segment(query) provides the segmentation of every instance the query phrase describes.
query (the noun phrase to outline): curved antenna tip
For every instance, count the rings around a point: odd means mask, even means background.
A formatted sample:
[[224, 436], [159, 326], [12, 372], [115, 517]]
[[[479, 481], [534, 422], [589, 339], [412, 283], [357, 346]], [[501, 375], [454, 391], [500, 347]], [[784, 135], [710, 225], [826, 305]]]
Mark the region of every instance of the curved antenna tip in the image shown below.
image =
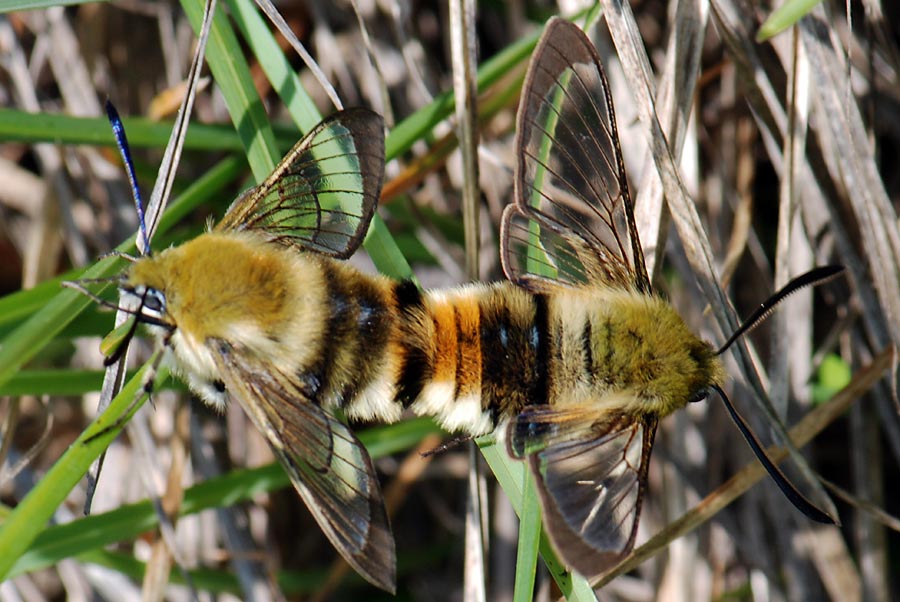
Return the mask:
[[113, 103], [107, 98], [105, 102], [105, 109], [121, 156], [124, 163], [139, 221], [139, 234], [143, 243], [143, 254], [149, 255], [151, 247], [145, 221], [142, 196], [137, 182], [136, 175], [124, 126], [120, 117]]
[[752, 330], [766, 319], [780, 302], [795, 292], [805, 287], [821, 285], [837, 277], [845, 271], [844, 265], [827, 265], [818, 267], [796, 277], [790, 281], [766, 300], [745, 320], [741, 324], [721, 347], [716, 351], [716, 355], [721, 355], [738, 339], [743, 335]]

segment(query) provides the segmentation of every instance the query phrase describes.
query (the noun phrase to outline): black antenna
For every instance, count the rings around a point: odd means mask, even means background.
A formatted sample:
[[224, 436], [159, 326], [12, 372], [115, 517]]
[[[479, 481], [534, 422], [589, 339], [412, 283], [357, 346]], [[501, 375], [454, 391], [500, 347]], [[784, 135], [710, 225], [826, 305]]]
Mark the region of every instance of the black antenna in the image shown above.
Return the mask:
[[731, 403], [725, 393], [719, 386], [715, 384], [711, 387], [717, 391], [732, 419], [739, 429], [759, 461], [788, 500], [799, 510], [810, 519], [824, 524], [835, 524], [834, 519], [817, 507], [798, 491], [778, 467], [769, 459], [762, 446], [750, 428]]
[[780, 302], [793, 293], [808, 286], [816, 286], [824, 283], [838, 276], [846, 269], [841, 265], [830, 265], [815, 268], [795, 278], [761, 304], [750, 317], [748, 317], [719, 349], [715, 355], [721, 355], [739, 338], [757, 326], [766, 319]]
[[[797, 490], [775, 463], [769, 459], [760, 443], [741, 415], [737, 411], [721, 388], [715, 384], [711, 387], [717, 391], [732, 419], [760, 462], [785, 496], [794, 506], [810, 519], [824, 524], [835, 524], [834, 519], [817, 507]], [[795, 278], [761, 304], [737, 329], [715, 354], [721, 355], [739, 338], [757, 326], [768, 317], [779, 303], [793, 293], [805, 287], [819, 285], [840, 275], [845, 270], [843, 266], [834, 265], [815, 268]]]
[[126, 173], [130, 184], [139, 222], [139, 228], [143, 241], [144, 253], [150, 256], [150, 242], [145, 223], [142, 197], [137, 183], [135, 171], [124, 126], [118, 113], [111, 101], [107, 99], [105, 105], [107, 115], [126, 169]]

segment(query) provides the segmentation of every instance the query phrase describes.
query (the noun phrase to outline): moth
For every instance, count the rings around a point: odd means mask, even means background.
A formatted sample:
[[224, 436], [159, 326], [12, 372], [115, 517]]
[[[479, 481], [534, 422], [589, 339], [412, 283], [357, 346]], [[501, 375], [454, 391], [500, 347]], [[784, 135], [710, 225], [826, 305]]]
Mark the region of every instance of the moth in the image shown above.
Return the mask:
[[[336, 549], [368, 581], [390, 592], [395, 590], [395, 549], [377, 477], [366, 449], [333, 411], [361, 421], [395, 422], [406, 411], [433, 416], [445, 429], [475, 436], [500, 432], [511, 456], [524, 460], [536, 479], [548, 535], [566, 565], [589, 577], [601, 572], [633, 548], [646, 484], [649, 459], [659, 420], [714, 391], [722, 397], [751, 446], [792, 502], [814, 520], [832, 520], [804, 499], [771, 462], [720, 390], [725, 374], [719, 351], [693, 334], [673, 308], [653, 291], [644, 263], [621, 153], [609, 87], [594, 46], [574, 24], [551, 19], [530, 63], [518, 115], [515, 199], [502, 214], [500, 254], [507, 280], [423, 292], [412, 283], [361, 273], [343, 261], [359, 247], [375, 212], [383, 177], [384, 158], [382, 118], [365, 109], [346, 110], [326, 119], [295, 146], [263, 184], [241, 195], [215, 227], [187, 243], [135, 260], [119, 278], [118, 289], [133, 305], [134, 323], [147, 325], [181, 377], [202, 400], [219, 409], [231, 400], [240, 404], [268, 441], [306, 505]], [[736, 338], [792, 290], [836, 276], [841, 269], [827, 266], [797, 278], [775, 296], [731, 338]]]

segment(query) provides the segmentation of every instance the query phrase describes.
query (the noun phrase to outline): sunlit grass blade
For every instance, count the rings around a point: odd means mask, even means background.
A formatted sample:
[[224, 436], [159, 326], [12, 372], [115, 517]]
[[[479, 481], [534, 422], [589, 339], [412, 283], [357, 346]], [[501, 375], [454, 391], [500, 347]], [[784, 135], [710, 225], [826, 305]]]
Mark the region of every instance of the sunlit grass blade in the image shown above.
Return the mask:
[[[149, 500], [144, 500], [100, 514], [84, 517], [66, 524], [44, 527], [46, 521], [35, 525], [40, 532], [31, 545], [16, 551], [20, 554], [8, 575], [10, 577], [49, 566], [85, 551], [136, 538], [142, 533], [156, 528], [159, 518]], [[279, 464], [270, 464], [259, 468], [236, 470], [222, 476], [194, 485], [186, 490], [179, 512], [180, 516], [191, 515], [205, 509], [226, 506], [249, 500], [263, 493], [290, 487], [289, 478]], [[375, 459], [412, 448], [426, 435], [441, 432], [430, 419], [416, 419], [394, 425], [371, 428], [360, 432], [360, 439]], [[13, 512], [6, 524], [23, 516], [30, 518], [36, 515], [32, 512], [21, 515]], [[69, 463], [72, 470], [87, 470], [80, 464]], [[130, 390], [134, 391], [136, 380], [132, 378]], [[43, 480], [56, 479], [55, 472]], [[0, 545], [5, 541], [0, 530]], [[87, 436], [97, 430], [92, 428]], [[87, 447], [77, 443], [72, 446]]]
[[[273, 169], [281, 157], [264, 106], [255, 89], [242, 48], [232, 30], [224, 11], [220, 11], [214, 16], [206, 53], [206, 60], [214, 79], [224, 98], [233, 123], [244, 147], [248, 163], [257, 181], [262, 181]], [[200, 27], [204, 4], [203, 0], [182, 0], [181, 4], [196, 32]]]
[[[532, 486], [528, 492], [523, 490], [523, 485], [526, 481], [525, 474], [527, 470], [525, 463], [510, 458], [503, 447], [495, 442], [479, 442], [479, 446], [488, 464], [521, 520], [540, 521], [540, 516], [535, 517], [533, 512], [522, 520], [523, 508], [534, 508], [537, 504], [537, 493]], [[542, 533], [539, 540], [539, 552], [561, 592], [568, 600], [585, 602], [596, 601], [596, 597], [586, 579], [574, 573], [570, 573], [558, 559], [547, 537]], [[526, 501], [526, 495], [533, 499]], [[530, 556], [534, 551], [526, 551]], [[520, 579], [525, 579], [524, 574]]]
[[532, 475], [530, 471], [524, 469], [523, 474], [524, 483], [522, 487], [524, 492], [520, 516], [519, 533], [516, 560], [516, 574], [513, 601], [518, 602], [529, 602], [533, 599], [538, 553], [541, 535], [541, 510]]
[[131, 407], [142, 386], [146, 367], [133, 377], [109, 406], [80, 436], [12, 512], [0, 528], [0, 550], [5, 551], [0, 556], [0, 579], [5, 577], [13, 565], [36, 537], [45, 530], [47, 522], [72, 489], [82, 478], [92, 463], [118, 434], [124, 424], [122, 415], [128, 408], [135, 412], [141, 403]]

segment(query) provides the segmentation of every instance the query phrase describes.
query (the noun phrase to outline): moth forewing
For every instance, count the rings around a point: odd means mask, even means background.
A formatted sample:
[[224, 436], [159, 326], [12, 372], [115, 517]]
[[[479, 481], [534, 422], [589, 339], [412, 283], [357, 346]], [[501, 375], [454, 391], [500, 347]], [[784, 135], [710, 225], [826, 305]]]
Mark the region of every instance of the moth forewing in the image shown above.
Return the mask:
[[238, 401], [257, 427], [267, 438], [275, 454], [286, 470], [295, 488], [330, 541], [353, 568], [373, 584], [393, 593], [395, 589], [395, 560], [394, 543], [374, 467], [365, 448], [348, 427], [311, 402], [279, 368], [261, 365], [229, 348], [227, 344], [220, 342], [216, 362], [231, 397]]
[[506, 437], [508, 452], [512, 457], [525, 458], [532, 473], [541, 499], [547, 534], [563, 561], [586, 577], [598, 576], [629, 552], [635, 541], [651, 451], [657, 423], [655, 416], [638, 417], [613, 410], [598, 413], [597, 408], [607, 404], [599, 399], [573, 408], [527, 407], [509, 422]]
[[588, 578], [596, 577], [620, 560], [632, 549], [636, 536], [646, 483], [650, 454], [656, 427], [655, 419], [649, 421], [626, 419], [615, 429], [594, 439], [587, 439], [548, 449], [527, 458], [533, 475], [541, 475], [538, 490], [542, 500], [548, 535], [563, 559], [571, 568]]
[[556, 17], [549, 22], [534, 54], [527, 73], [517, 120], [516, 202], [522, 212], [557, 229], [576, 233], [591, 253], [579, 253], [581, 257], [594, 256], [585, 270], [596, 281], [628, 276], [626, 284], [648, 293], [650, 289], [633, 215], [633, 209], [620, 150], [615, 115], [605, 74], [594, 46], [576, 26]]
[[361, 244], [376, 208], [382, 184], [384, 164], [383, 119], [367, 109], [355, 108], [343, 111], [324, 120], [294, 146], [265, 181], [239, 197], [216, 227], [217, 231], [240, 230], [256, 230], [268, 233], [276, 241], [339, 258], [348, 258]]

